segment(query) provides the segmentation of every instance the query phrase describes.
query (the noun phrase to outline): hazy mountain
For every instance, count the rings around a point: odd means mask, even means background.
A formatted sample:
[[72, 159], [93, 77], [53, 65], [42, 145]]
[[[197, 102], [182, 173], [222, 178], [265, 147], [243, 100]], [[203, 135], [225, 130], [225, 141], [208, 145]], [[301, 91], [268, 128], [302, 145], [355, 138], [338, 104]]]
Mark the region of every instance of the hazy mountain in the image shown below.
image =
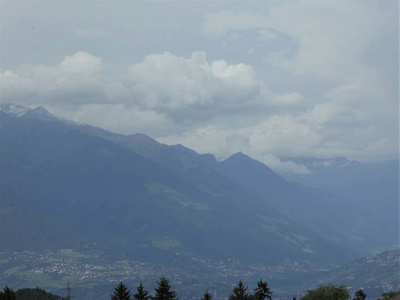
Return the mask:
[[[169, 146], [162, 144], [143, 134], [121, 135], [88, 125], [71, 122], [50, 114], [43, 108], [29, 109], [25, 107], [12, 105], [2, 105], [2, 109], [10, 114], [26, 119], [32, 118], [60, 123], [71, 129], [96, 137], [100, 137], [134, 152], [151, 161], [168, 173], [172, 171], [174, 178], [188, 183], [206, 198], [218, 196], [238, 205], [246, 204], [246, 208], [256, 211], [265, 210], [282, 220], [291, 220], [323, 236], [353, 256], [365, 255], [377, 250], [390, 248], [397, 245], [398, 234], [397, 219], [398, 172], [394, 164], [388, 164], [392, 173], [371, 171], [367, 176], [365, 164], [343, 158], [329, 159], [299, 158], [287, 159], [306, 166], [310, 172], [306, 174], [281, 174], [285, 179], [263, 164], [241, 153], [237, 154], [220, 163], [210, 154], [201, 155], [181, 145]], [[301, 185], [284, 180], [301, 182]], [[364, 182], [368, 177], [371, 182]]]
[[[218, 172], [200, 166], [193, 168], [184, 167], [185, 177], [173, 171], [109, 140], [82, 132], [73, 125], [55, 120], [45, 120], [28, 117], [16, 117], [1, 111], [1, 189], [8, 192], [21, 202], [30, 211], [45, 216], [96, 243], [111, 253], [124, 254], [132, 257], [166, 261], [172, 261], [177, 254], [191, 256], [195, 255], [219, 259], [232, 257], [255, 262], [278, 263], [285, 259], [315, 261], [321, 263], [337, 262], [346, 258], [341, 251], [330, 244], [323, 238], [292, 221], [247, 189], [235, 184]], [[186, 149], [180, 149], [186, 152], [194, 154]]]
[[16, 200], [12, 197], [3, 193], [0, 196], [0, 251], [22, 251], [27, 250], [27, 244], [30, 251], [31, 250], [70, 248], [78, 247], [87, 241], [76, 232], [65, 226], [58, 221], [34, 211], [27, 209], [24, 204]]
[[398, 247], [399, 241], [399, 160], [374, 163], [363, 163], [356, 161], [350, 161], [344, 158], [321, 159], [311, 158], [285, 158], [284, 161], [292, 161], [298, 164], [305, 166], [310, 172], [302, 174], [283, 173], [281, 174], [285, 179], [318, 189], [332, 195], [337, 195], [339, 200], [338, 204], [352, 212], [352, 219], [356, 222], [353, 227], [355, 236], [365, 241], [365, 247], [380, 251], [386, 249], [390, 246]]
[[387, 291], [400, 291], [400, 276], [399, 272], [400, 264], [400, 250], [391, 250], [393, 251], [388, 251], [356, 260], [333, 271], [318, 283], [323, 284], [333, 283], [338, 284], [343, 284], [354, 290], [362, 288], [369, 298], [381, 297], [382, 292]]
[[[379, 220], [384, 214], [372, 219], [371, 215], [376, 206], [380, 206], [378, 199], [383, 196], [382, 189], [387, 184], [367, 185], [375, 191], [355, 195], [343, 193], [335, 193], [335, 189], [317, 189], [312, 185], [308, 185], [306, 181], [301, 185], [287, 181], [263, 164], [241, 153], [236, 154], [224, 161], [219, 162], [210, 154], [198, 154], [194, 151], [181, 145], [169, 146], [162, 144], [147, 136], [140, 134], [136, 134], [127, 136], [113, 133], [97, 128], [89, 126], [79, 126], [79, 130], [111, 140], [151, 160], [199, 186], [212, 186], [216, 189], [221, 188], [221, 182], [228, 180], [247, 189], [258, 196], [257, 199], [263, 199], [262, 205], [269, 204], [276, 210], [308, 228], [326, 237], [347, 251], [351, 255], [361, 256], [366, 255], [374, 251], [388, 249], [397, 245], [397, 227], [393, 225], [397, 218], [393, 212], [396, 212], [397, 202], [391, 201], [383, 210], [388, 212], [392, 221], [383, 223]], [[344, 158], [324, 160], [309, 159], [298, 159], [305, 163], [307, 167], [315, 171], [320, 170], [331, 175], [330, 182], [343, 182], [341, 174], [335, 175], [334, 171], [349, 168], [362, 169], [362, 164], [356, 161], [351, 162]], [[394, 176], [387, 174], [383, 177], [389, 180], [393, 191], [392, 195], [397, 195], [394, 181], [398, 175], [394, 172]], [[224, 190], [238, 188], [225, 185]], [[372, 200], [367, 202], [365, 196]], [[322, 176], [314, 181], [321, 180]], [[284, 178], [291, 180], [290, 176]]]

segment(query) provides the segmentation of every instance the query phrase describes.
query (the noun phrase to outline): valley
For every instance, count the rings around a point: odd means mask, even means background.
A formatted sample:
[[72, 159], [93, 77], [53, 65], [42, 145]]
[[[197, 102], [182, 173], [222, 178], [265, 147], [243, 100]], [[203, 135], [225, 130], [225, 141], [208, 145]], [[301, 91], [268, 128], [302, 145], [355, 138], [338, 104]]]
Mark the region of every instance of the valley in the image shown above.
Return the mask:
[[[84, 124], [79, 124], [56, 117], [43, 108], [32, 109], [3, 104], [1, 112], [0, 233], [0, 280], [15, 289], [38, 286], [62, 296], [69, 281], [77, 299], [107, 299], [116, 283], [123, 281], [133, 290], [141, 281], [150, 291], [162, 274], [169, 278], [182, 299], [198, 299], [207, 289], [212, 291], [215, 299], [223, 299], [240, 279], [252, 289], [260, 278], [268, 282], [276, 297], [283, 299], [300, 296], [318, 284], [341, 283], [352, 289], [365, 288], [369, 295], [378, 297], [383, 291], [400, 289], [398, 271], [400, 253], [387, 251], [398, 248], [397, 210], [398, 202], [398, 161], [376, 164], [350, 163], [343, 159], [333, 160], [346, 167], [327, 171], [329, 164], [316, 160], [324, 169], [313, 168], [315, 159], [311, 161], [309, 174], [293, 177], [293, 182], [280, 176], [269, 167], [241, 152], [219, 162], [212, 154], [200, 154], [181, 145], [167, 146], [143, 134], [122, 135]], [[319, 186], [306, 185], [307, 181], [320, 182]], [[378, 258], [368, 259], [374, 253]], [[303, 160], [304, 166], [311, 160]]]
[[259, 265], [246, 265], [238, 260], [214, 261], [207, 259], [194, 258], [187, 260], [177, 258], [169, 264], [160, 264], [123, 258], [107, 257], [102, 251], [85, 249], [80, 250], [64, 249], [53, 251], [48, 250], [43, 252], [26, 251], [9, 253], [0, 252], [0, 281], [16, 288], [33, 287], [38, 286], [59, 295], [64, 295], [68, 281], [73, 290], [74, 297], [81, 299], [107, 299], [110, 292], [115, 285], [122, 281], [128, 285], [134, 290], [141, 281], [150, 291], [162, 274], [168, 277], [182, 299], [198, 299], [207, 288], [218, 299], [223, 299], [230, 292], [232, 285], [241, 280], [252, 287], [257, 280], [261, 278], [268, 282], [275, 295], [281, 299], [291, 299], [291, 296], [301, 296], [307, 289], [315, 287], [319, 284], [328, 284], [332, 282], [339, 284], [345, 284], [351, 290], [356, 290], [361, 287], [372, 297], [379, 297], [382, 291], [399, 290], [400, 284], [397, 279], [400, 256], [400, 251], [389, 251], [382, 254], [356, 261], [348, 265], [331, 269], [313, 264], [303, 264], [289, 261], [277, 266]]

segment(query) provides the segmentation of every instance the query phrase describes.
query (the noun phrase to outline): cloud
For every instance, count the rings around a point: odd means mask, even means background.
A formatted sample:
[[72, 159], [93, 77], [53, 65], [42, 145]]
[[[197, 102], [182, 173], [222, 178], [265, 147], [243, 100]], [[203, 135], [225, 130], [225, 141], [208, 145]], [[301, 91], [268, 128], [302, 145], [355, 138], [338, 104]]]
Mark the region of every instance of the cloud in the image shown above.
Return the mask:
[[131, 66], [123, 84], [130, 89], [132, 95], [131, 103], [146, 109], [150, 109], [160, 112], [166, 112], [173, 117], [176, 122], [181, 122], [209, 120], [216, 116], [237, 114], [257, 108], [265, 110], [267, 105], [267, 98], [272, 94], [266, 85], [259, 79], [251, 66], [244, 64], [229, 64], [224, 60], [220, 60], [209, 62], [205, 52], [193, 52], [189, 58], [179, 57], [167, 52], [160, 54], [154, 54], [146, 56], [143, 62]]
[[[398, 16], [398, 4], [389, 1], [384, 4], [373, 2], [351, 2], [325, 1], [318, 2], [300, 1], [291, 1], [282, 3], [272, 3], [264, 13], [234, 12], [226, 10], [207, 14], [203, 24], [203, 33], [223, 38], [235, 32], [245, 34], [251, 30], [258, 33], [261, 39], [265, 35], [265, 31], [273, 33], [273, 39], [277, 40], [278, 34], [291, 39], [293, 43], [290, 48], [282, 42], [280, 50], [272, 48], [265, 54], [265, 61], [290, 69], [293, 73], [300, 74], [312, 73], [324, 78], [336, 80], [358, 80], [365, 79], [371, 72], [372, 67], [366, 60], [369, 54], [368, 50], [373, 46], [376, 37], [390, 30], [395, 32]], [[397, 46], [386, 39], [385, 43], [391, 43], [393, 48]], [[279, 47], [278, 43], [274, 44]]]
[[26, 65], [15, 71], [8, 70], [1, 74], [1, 88], [3, 100], [25, 104], [36, 103], [43, 104], [57, 102], [59, 103], [82, 104], [90, 102], [104, 102], [106, 99], [106, 92], [103, 86], [103, 80], [101, 77], [102, 59], [85, 52], [76, 52], [74, 55], [65, 57], [59, 64], [54, 66], [34, 65]]
[[102, 58], [94, 56], [86, 52], [80, 51], [71, 56], [66, 56], [60, 64], [60, 72], [68, 74], [68, 73], [77, 74], [96, 74], [100, 73], [102, 65]]
[[[167, 134], [174, 130], [174, 123], [167, 115], [150, 110], [143, 110], [134, 106], [128, 106], [122, 103], [110, 103], [106, 104], [88, 104], [82, 105], [70, 111], [69, 118], [78, 121], [83, 121], [86, 123], [113, 131], [127, 134], [140, 133], [145, 133], [151, 135], [155, 133], [162, 135]], [[54, 113], [65, 113], [65, 108], [61, 107], [60, 111], [54, 110]]]
[[[134, 118], [154, 128], [145, 131], [160, 135], [165, 129], [154, 130], [159, 122], [153, 122], [154, 126], [145, 122], [145, 118], [161, 118], [163, 124], [170, 122], [169, 129], [183, 131], [217, 119], [235, 118], [239, 115], [244, 118], [267, 114], [271, 111], [268, 99], [274, 96], [265, 83], [259, 79], [253, 68], [245, 63], [230, 64], [224, 60], [209, 61], [205, 52], [193, 52], [188, 58], [177, 56], [168, 52], [146, 56], [143, 61], [130, 66], [127, 71], [116, 76], [104, 67], [102, 59], [87, 52], [79, 51], [72, 55], [68, 55], [58, 64], [52, 66], [36, 65], [26, 65], [14, 71], [8, 70], [1, 74], [2, 78], [1, 88], [3, 97], [6, 101], [19, 103], [52, 107], [66, 117], [73, 117], [76, 121], [100, 124], [86, 113], [90, 109], [99, 113], [101, 104], [111, 113], [122, 114], [120, 107], [124, 107]], [[142, 130], [143, 126], [122, 122], [119, 131]], [[102, 119], [103, 124], [109, 128], [118, 128]], [[121, 121], [128, 115], [124, 112]], [[114, 103], [118, 108], [112, 109]], [[147, 116], [142, 118], [139, 115]]]
[[296, 106], [302, 102], [304, 98], [300, 93], [296, 92], [292, 93], [290, 93], [278, 95], [276, 96], [271, 100], [271, 104], [278, 106]]
[[277, 169], [296, 172], [307, 172], [300, 166], [281, 162], [277, 157], [290, 156], [315, 156], [322, 157], [345, 156], [351, 159], [379, 159], [383, 157], [395, 157], [398, 153], [398, 131], [392, 129], [398, 118], [398, 104], [378, 85], [368, 85], [364, 82], [347, 82], [335, 85], [326, 90], [317, 98], [310, 98], [297, 91], [273, 92], [248, 63], [230, 63], [225, 60], [210, 61], [204, 51], [196, 51], [187, 57], [178, 56], [169, 52], [148, 55], [140, 62], [132, 65], [124, 72], [115, 76], [101, 58], [82, 51], [66, 56], [57, 64], [49, 66], [41, 65], [27, 65], [15, 70], [7, 70], [1, 74], [1, 85], [2, 101], [33, 105], [43, 105], [54, 113], [79, 122], [88, 123], [114, 131], [129, 134], [137, 132], [148, 134], [162, 142], [173, 144], [180, 143], [201, 153], [214, 153], [220, 160], [240, 151]]

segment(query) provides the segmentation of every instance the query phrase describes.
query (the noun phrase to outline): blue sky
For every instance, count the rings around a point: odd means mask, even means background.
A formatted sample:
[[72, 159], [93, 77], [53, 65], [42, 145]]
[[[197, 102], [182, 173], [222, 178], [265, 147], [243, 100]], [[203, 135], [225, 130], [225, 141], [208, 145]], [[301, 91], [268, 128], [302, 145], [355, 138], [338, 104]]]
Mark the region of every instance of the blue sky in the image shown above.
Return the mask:
[[277, 169], [296, 171], [296, 167], [278, 161], [281, 156], [345, 157], [366, 161], [398, 158], [399, 140], [399, 105], [398, 89], [399, 1], [113, 1], [1, 1], [1, 101], [33, 106], [43, 105], [53, 113], [70, 119], [127, 134], [142, 132], [168, 144], [180, 143], [201, 153], [214, 153], [220, 160], [241, 151]]

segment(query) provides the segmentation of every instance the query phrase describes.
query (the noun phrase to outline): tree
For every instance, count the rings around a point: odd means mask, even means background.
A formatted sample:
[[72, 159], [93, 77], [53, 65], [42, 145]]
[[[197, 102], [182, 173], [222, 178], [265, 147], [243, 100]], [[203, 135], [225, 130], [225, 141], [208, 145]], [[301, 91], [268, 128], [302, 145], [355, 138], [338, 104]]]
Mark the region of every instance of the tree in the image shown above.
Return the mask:
[[171, 285], [167, 279], [166, 279], [163, 275], [158, 283], [157, 281], [159, 287], [155, 288], [155, 295], [153, 298], [153, 299], [158, 300], [178, 300], [176, 292], [170, 290], [172, 286]]
[[203, 296], [202, 300], [211, 300], [212, 298], [211, 292], [210, 294], [208, 290], [207, 290], [205, 294]]
[[272, 300], [272, 293], [268, 287], [268, 286], [267, 282], [263, 282], [261, 278], [257, 283], [257, 288], [255, 288], [254, 293], [254, 299], [259, 300], [263, 300], [266, 298], [268, 298], [270, 300]]
[[323, 299], [324, 300], [346, 300], [350, 299], [350, 295], [346, 287], [342, 285], [338, 286], [336, 286], [331, 284], [326, 286], [321, 286], [315, 289], [308, 290], [307, 294], [301, 298], [299, 299], [302, 300], [319, 300]]
[[367, 295], [363, 292], [364, 291], [360, 289], [360, 291], [359, 289], [356, 293], [355, 291], [355, 298], [352, 300], [365, 300]]
[[5, 286], [2, 293], [1, 291], [0, 294], [0, 299], [3, 300], [15, 300], [16, 298], [15, 294], [13, 290], [7, 286]]
[[130, 300], [131, 295], [129, 290], [121, 281], [120, 284], [118, 286], [114, 288], [114, 292], [112, 296], [111, 294], [111, 300]]
[[237, 285], [233, 288], [233, 292], [230, 296], [229, 294], [229, 300], [249, 300], [251, 299], [251, 295], [248, 294], [247, 291], [248, 288], [245, 286], [244, 285], [242, 281], [240, 280]]
[[144, 300], [150, 299], [151, 297], [152, 296], [148, 296], [148, 291], [144, 290], [144, 287], [142, 283], [141, 282], [137, 289], [137, 293], [133, 295], [133, 299]]
[[377, 299], [380, 300], [390, 300], [395, 296], [399, 294], [400, 294], [400, 291], [397, 292], [393, 291], [388, 291], [390, 292], [385, 292], [381, 294], [382, 298]]

